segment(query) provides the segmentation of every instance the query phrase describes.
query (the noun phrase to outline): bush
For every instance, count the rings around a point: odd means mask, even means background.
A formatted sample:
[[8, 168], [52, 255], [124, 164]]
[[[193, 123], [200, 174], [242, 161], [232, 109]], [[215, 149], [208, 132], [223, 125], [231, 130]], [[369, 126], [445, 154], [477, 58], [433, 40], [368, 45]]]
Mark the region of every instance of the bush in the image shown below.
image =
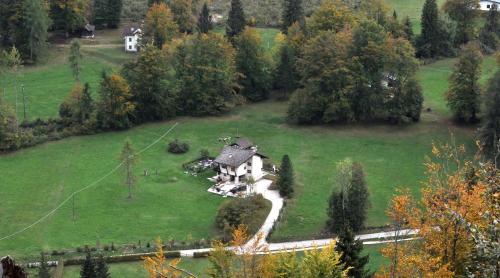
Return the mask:
[[231, 233], [238, 225], [243, 224], [247, 226], [250, 234], [256, 233], [260, 226], [267, 215], [270, 204], [260, 194], [243, 199], [237, 198], [226, 201], [219, 207], [215, 222], [216, 226], [222, 234], [223, 238], [228, 241], [231, 237]]
[[193, 258], [205, 258], [209, 256], [209, 252], [208, 251], [205, 251], [201, 252], [194, 252], [193, 254]]
[[186, 142], [182, 142], [177, 139], [176, 139], [168, 144], [168, 152], [175, 154], [181, 154], [185, 153], [189, 151], [189, 146]]
[[209, 158], [210, 154], [208, 150], [206, 149], [202, 149], [200, 152], [200, 157], [204, 159]]

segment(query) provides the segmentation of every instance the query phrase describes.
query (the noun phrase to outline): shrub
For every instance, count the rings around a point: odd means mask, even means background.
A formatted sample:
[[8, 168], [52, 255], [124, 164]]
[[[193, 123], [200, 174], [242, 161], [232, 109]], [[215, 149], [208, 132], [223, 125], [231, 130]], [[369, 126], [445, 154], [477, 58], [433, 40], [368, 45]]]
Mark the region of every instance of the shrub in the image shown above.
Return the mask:
[[210, 155], [209, 151], [207, 150], [209, 149], [202, 149], [200, 152], [200, 157], [204, 159], [208, 158]]
[[209, 253], [210, 252], [204, 251], [200, 252], [194, 252], [193, 254], [193, 258], [203, 258], [208, 257]]
[[182, 142], [177, 139], [176, 139], [168, 144], [168, 152], [175, 154], [181, 154], [185, 153], [189, 151], [189, 146], [186, 142]]
[[227, 240], [231, 239], [231, 233], [238, 225], [243, 224], [247, 226], [251, 234], [255, 233], [261, 225], [261, 222], [266, 215], [270, 204], [260, 195], [256, 195], [243, 199], [237, 198], [226, 201], [219, 207], [215, 222], [216, 226], [222, 234], [223, 238]]

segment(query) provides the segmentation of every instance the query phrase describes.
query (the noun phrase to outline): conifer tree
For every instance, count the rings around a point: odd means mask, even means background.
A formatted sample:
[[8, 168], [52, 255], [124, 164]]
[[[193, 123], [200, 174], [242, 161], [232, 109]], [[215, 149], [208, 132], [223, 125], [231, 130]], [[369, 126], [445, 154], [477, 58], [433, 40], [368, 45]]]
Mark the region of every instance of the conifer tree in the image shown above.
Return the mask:
[[440, 37], [439, 15], [438, 6], [435, 0], [426, 0], [423, 7], [421, 19], [421, 34], [418, 39], [417, 45], [418, 55], [426, 58], [430, 57], [434, 57], [440, 54], [440, 44], [439, 40], [443, 38]]
[[83, 278], [96, 278], [96, 274], [95, 269], [94, 260], [93, 260], [89, 251], [87, 251], [86, 257], [84, 262], [82, 265], [80, 273], [80, 277]]
[[45, 255], [42, 251], [41, 255], [40, 266], [38, 269], [38, 277], [41, 278], [50, 278], [51, 276], [49, 272], [48, 266], [45, 257]]
[[480, 110], [480, 102], [481, 88], [479, 82], [481, 75], [481, 69], [483, 57], [479, 48], [476, 44], [471, 43], [464, 47], [460, 54], [458, 62], [456, 63], [454, 71], [450, 78], [450, 87], [446, 95], [448, 105], [453, 113], [456, 120], [460, 122], [469, 123], [473, 123], [477, 121]]
[[490, 79], [488, 87], [485, 94], [485, 102], [486, 112], [484, 116], [484, 121], [479, 133], [482, 145], [482, 152], [484, 156], [495, 164], [497, 168], [500, 168], [500, 70], [497, 70], [494, 76]]
[[302, 25], [304, 22], [304, 13], [302, 5], [302, 0], [284, 0], [284, 5], [283, 9], [282, 20], [281, 31], [286, 34], [288, 31], [288, 29], [293, 23], [297, 22]]
[[338, 237], [338, 240], [336, 246], [335, 251], [341, 254], [340, 260], [344, 265], [344, 269], [350, 268], [348, 273], [349, 277], [358, 278], [366, 278], [371, 277], [371, 273], [365, 269], [369, 261], [369, 255], [363, 256], [361, 255], [363, 250], [363, 243], [359, 240], [355, 240], [354, 235], [351, 230], [347, 227], [343, 227]]
[[95, 266], [96, 272], [96, 278], [110, 278], [111, 276], [109, 272], [108, 267], [105, 260], [103, 255], [101, 254], [100, 254], [97, 259], [96, 262], [96, 268]]
[[456, 47], [467, 43], [475, 39], [475, 30], [476, 19], [479, 14], [479, 0], [447, 0], [443, 6], [444, 10], [452, 20], [456, 23], [455, 37], [455, 41]]
[[48, 44], [47, 43], [48, 34], [47, 32], [49, 25], [49, 20], [47, 8], [45, 2], [41, 0], [24, 0], [23, 3], [23, 13], [24, 31], [27, 35], [27, 46], [29, 57], [31, 61], [36, 61], [40, 58], [42, 54], [46, 49]]
[[207, 33], [213, 28], [212, 23], [212, 22], [207, 2], [205, 2], [199, 15], [198, 20], [197, 26], [200, 33]]
[[481, 42], [483, 47], [486, 51], [490, 53], [496, 50], [500, 43], [500, 27], [498, 7], [496, 4], [493, 4], [488, 13], [485, 24], [481, 30], [479, 38]]
[[405, 35], [404, 35], [405, 37], [408, 41], [413, 43], [414, 42], [414, 38], [413, 25], [408, 15], [404, 20], [403, 23], [403, 30]]
[[291, 197], [294, 191], [293, 187], [294, 183], [293, 169], [292, 166], [290, 159], [288, 155], [284, 155], [282, 159], [278, 175], [277, 181], [277, 185], [281, 196], [289, 198]]
[[106, 23], [107, 13], [108, 9], [107, 4], [108, 6], [108, 0], [94, 0], [92, 6], [92, 21], [96, 28], [103, 28]]
[[117, 28], [120, 22], [121, 17], [121, 13], [123, 5], [122, 0], [108, 0], [107, 7], [106, 19], [108, 28]]
[[244, 12], [242, 4], [240, 0], [231, 0], [231, 6], [229, 12], [226, 28], [226, 34], [232, 42], [234, 37], [238, 36], [244, 29], [246, 25], [246, 21]]

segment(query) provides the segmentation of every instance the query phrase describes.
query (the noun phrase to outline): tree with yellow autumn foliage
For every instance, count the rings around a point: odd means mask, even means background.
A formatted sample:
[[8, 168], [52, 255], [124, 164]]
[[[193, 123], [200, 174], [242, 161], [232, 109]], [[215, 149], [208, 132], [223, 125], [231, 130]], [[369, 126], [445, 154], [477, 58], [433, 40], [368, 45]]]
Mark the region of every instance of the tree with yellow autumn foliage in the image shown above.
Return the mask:
[[432, 152], [433, 158], [427, 160], [426, 165], [428, 178], [424, 183], [420, 201], [415, 200], [408, 191], [403, 191], [393, 198], [388, 214], [397, 228], [409, 228], [419, 230], [415, 237], [420, 239], [412, 243], [394, 242], [382, 250], [382, 254], [392, 262], [388, 265], [383, 267], [376, 277], [455, 277], [473, 273], [478, 261], [473, 259], [485, 255], [488, 259], [478, 260], [488, 265], [490, 269], [499, 269], [497, 260], [486, 254], [484, 250], [492, 250], [484, 246], [485, 238], [490, 238], [491, 243], [495, 237], [498, 247], [498, 189], [499, 173], [492, 165], [481, 163], [475, 160], [469, 161], [463, 159], [465, 153], [465, 147], [451, 143], [442, 145], [433, 145]]
[[156, 243], [157, 248], [157, 252], [151, 257], [143, 257], [144, 263], [144, 267], [149, 274], [149, 278], [169, 278], [192, 277], [197, 277], [189, 272], [185, 270], [177, 267], [181, 260], [180, 258], [175, 259], [169, 262], [167, 262], [164, 254], [162, 242], [160, 238], [157, 238]]
[[163, 45], [167, 42], [171, 40], [178, 31], [178, 26], [174, 20], [174, 16], [169, 7], [164, 3], [154, 3], [149, 9], [146, 16], [145, 29], [145, 36], [146, 41], [154, 44], [157, 48], [161, 49]]

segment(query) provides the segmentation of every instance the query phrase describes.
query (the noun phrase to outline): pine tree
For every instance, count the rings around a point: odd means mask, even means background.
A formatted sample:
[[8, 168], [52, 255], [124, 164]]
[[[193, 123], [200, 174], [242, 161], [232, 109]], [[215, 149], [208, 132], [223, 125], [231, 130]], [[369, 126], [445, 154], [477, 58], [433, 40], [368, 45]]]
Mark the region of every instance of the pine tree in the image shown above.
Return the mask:
[[38, 277], [41, 278], [50, 278], [51, 276], [49, 272], [48, 266], [45, 257], [45, 255], [42, 251], [41, 255], [40, 266], [38, 269]]
[[96, 278], [96, 274], [95, 269], [94, 260], [93, 260], [89, 251], [87, 251], [86, 257], [84, 262], [82, 265], [80, 273], [80, 277], [83, 278]]
[[107, 7], [107, 15], [106, 19], [108, 28], [117, 28], [120, 22], [121, 17], [121, 13], [123, 5], [122, 0], [108, 0]]
[[105, 260], [103, 255], [101, 253], [98, 257], [98, 258], [96, 261], [96, 268], [95, 266], [96, 272], [96, 278], [110, 278], [111, 276], [109, 272], [108, 267]]
[[456, 120], [460, 122], [469, 123], [473, 123], [477, 121], [480, 110], [480, 102], [481, 88], [479, 82], [481, 75], [481, 69], [483, 57], [479, 48], [476, 44], [471, 43], [464, 47], [460, 54], [458, 62], [456, 63], [454, 71], [450, 78], [450, 86], [446, 96], [448, 105], [453, 113]]
[[213, 28], [210, 13], [208, 7], [207, 2], [205, 2], [199, 15], [198, 20], [198, 25], [197, 23], [198, 31], [201, 33], [207, 33]]
[[493, 4], [488, 13], [485, 24], [481, 30], [479, 38], [481, 42], [483, 47], [486, 51], [490, 53], [496, 50], [500, 43], [500, 24], [499, 19], [500, 21], [498, 10], [498, 6], [495, 4]]
[[280, 48], [278, 65], [276, 66], [274, 86], [278, 89], [282, 90], [284, 94], [283, 98], [286, 98], [290, 96], [294, 90], [298, 88], [298, 80], [300, 79], [299, 74], [295, 71], [296, 67], [296, 62], [297, 58], [293, 49], [289, 44], [285, 42]]
[[436, 0], [426, 0], [423, 7], [421, 19], [421, 34], [418, 39], [417, 45], [418, 55], [426, 58], [430, 57], [434, 57], [440, 53], [439, 44], [440, 36], [439, 15], [438, 8]]
[[282, 20], [281, 31], [286, 34], [288, 32], [288, 28], [294, 23], [297, 22], [301, 25], [304, 24], [304, 13], [302, 5], [302, 0], [284, 0], [284, 5], [283, 9]]
[[281, 162], [280, 168], [278, 174], [277, 182], [276, 182], [281, 196], [289, 198], [291, 197], [294, 191], [293, 187], [294, 183], [294, 178], [292, 165], [290, 159], [288, 155], [284, 155]]
[[81, 63], [82, 55], [80, 51], [80, 47], [81, 47], [79, 40], [75, 39], [71, 42], [70, 49], [70, 51], [68, 59], [72, 70], [73, 76], [75, 78], [75, 82], [80, 80], [81, 67]]
[[240, 0], [231, 0], [231, 9], [230, 7], [226, 28], [226, 34], [232, 42], [234, 37], [238, 36], [244, 29], [246, 25], [246, 21], [244, 12], [242, 4]]
[[497, 70], [494, 76], [490, 79], [488, 87], [485, 94], [485, 102], [486, 112], [484, 116], [484, 121], [479, 132], [479, 136], [481, 140], [482, 146], [481, 150], [484, 156], [495, 164], [497, 168], [500, 168], [500, 70]]
[[41, 0], [24, 0], [23, 3], [23, 18], [25, 31], [28, 35], [27, 36], [27, 47], [29, 50], [29, 57], [31, 61], [36, 61], [40, 58], [42, 54], [46, 49], [48, 44], [47, 43], [48, 34], [47, 32], [49, 25], [49, 20], [47, 8], [45, 2]]
[[341, 261], [344, 265], [344, 269], [350, 268], [348, 273], [349, 277], [358, 278], [367, 278], [372, 276], [366, 268], [369, 261], [369, 255], [363, 256], [361, 255], [363, 250], [363, 243], [359, 240], [355, 240], [354, 235], [349, 227], [344, 227], [339, 234], [335, 251], [341, 254]]
[[413, 25], [409, 16], [405, 17], [405, 18], [403, 22], [403, 29], [405, 36], [405, 37], [408, 41], [413, 43], [414, 42], [414, 38]]
[[363, 168], [361, 164], [357, 162], [354, 162], [351, 167], [351, 186], [348, 193], [349, 195], [349, 201], [350, 203], [348, 207], [349, 222], [350, 226], [353, 231], [359, 231], [364, 227], [364, 223], [366, 219], [366, 214], [368, 209], [370, 205], [369, 198], [369, 194]]
[[96, 27], [97, 28], [104, 28], [104, 26], [106, 22], [108, 7], [107, 8], [108, 2], [108, 0], [95, 0], [93, 1], [92, 10], [92, 19], [93, 23]]

